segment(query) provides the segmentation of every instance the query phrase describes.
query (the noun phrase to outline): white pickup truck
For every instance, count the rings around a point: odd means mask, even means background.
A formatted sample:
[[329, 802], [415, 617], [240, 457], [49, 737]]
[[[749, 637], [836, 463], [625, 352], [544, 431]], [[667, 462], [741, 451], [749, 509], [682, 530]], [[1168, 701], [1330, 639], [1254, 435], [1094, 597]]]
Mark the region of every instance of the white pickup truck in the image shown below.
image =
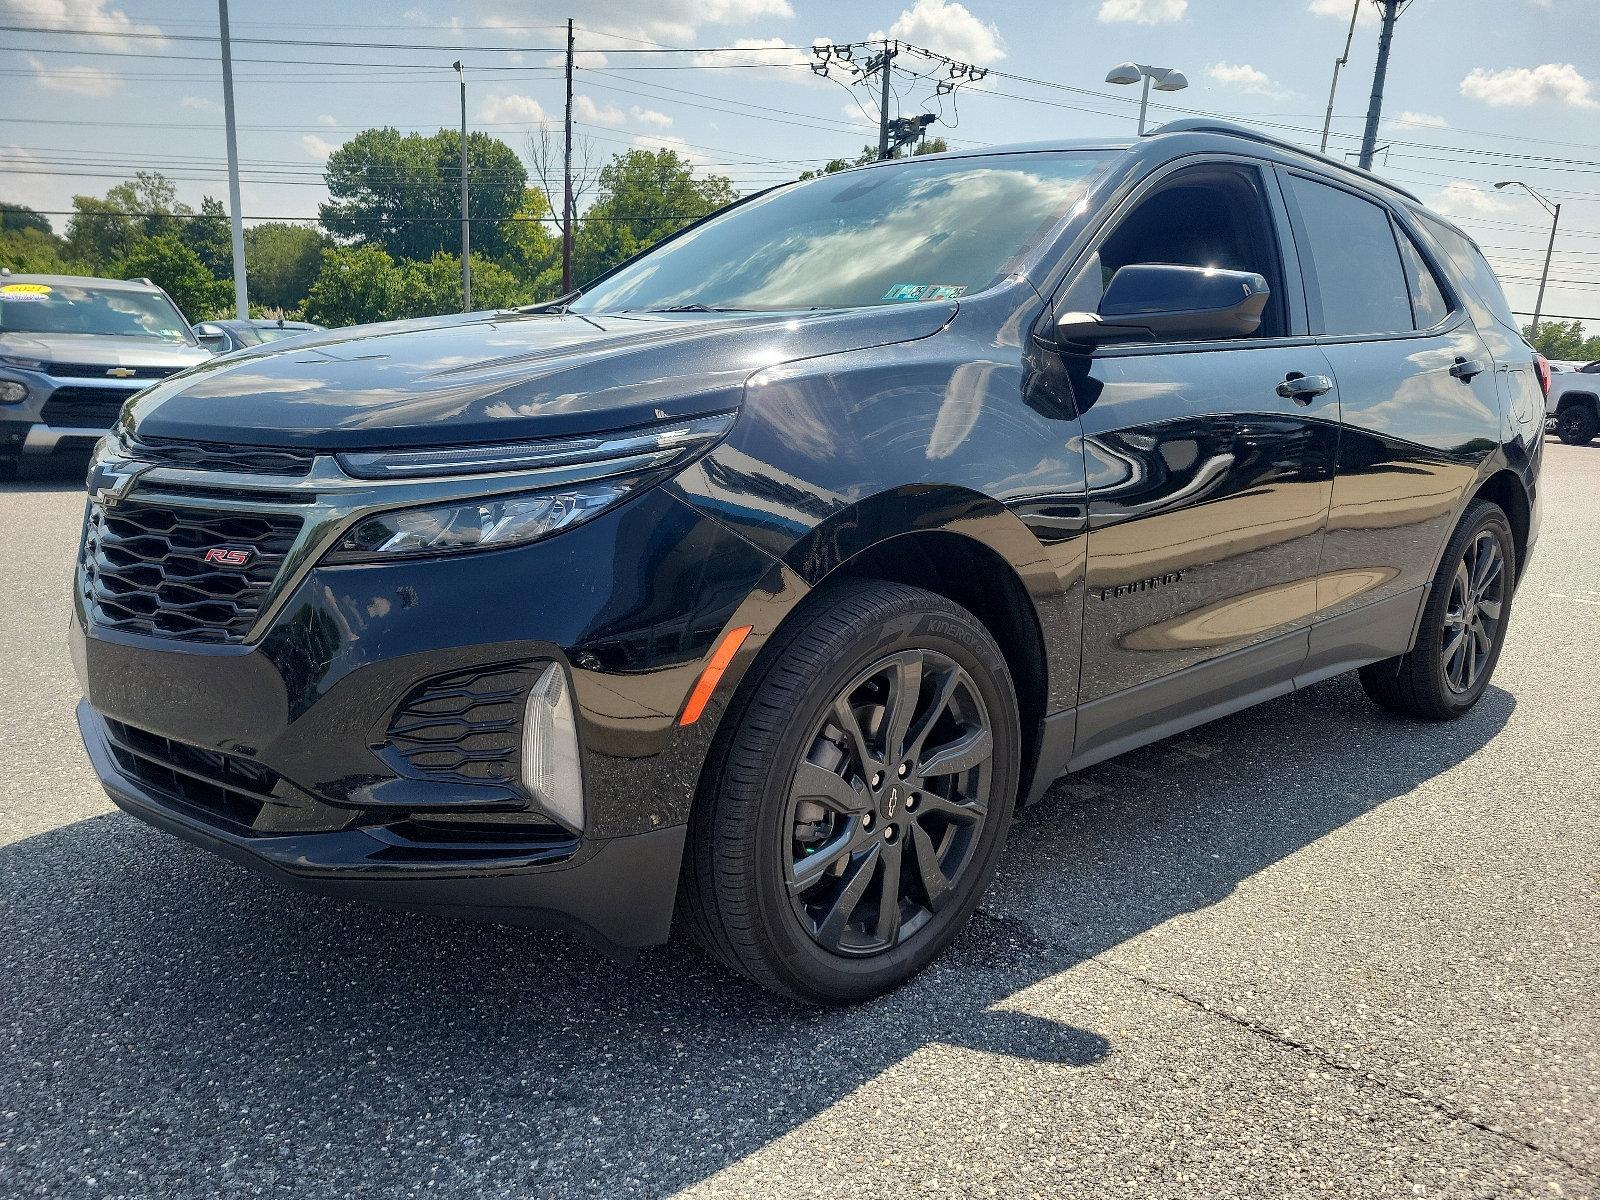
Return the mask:
[[1575, 365], [1568, 370], [1553, 370], [1546, 405], [1547, 427], [1565, 443], [1571, 445], [1587, 445], [1600, 431], [1600, 362], [1590, 362], [1584, 365]]

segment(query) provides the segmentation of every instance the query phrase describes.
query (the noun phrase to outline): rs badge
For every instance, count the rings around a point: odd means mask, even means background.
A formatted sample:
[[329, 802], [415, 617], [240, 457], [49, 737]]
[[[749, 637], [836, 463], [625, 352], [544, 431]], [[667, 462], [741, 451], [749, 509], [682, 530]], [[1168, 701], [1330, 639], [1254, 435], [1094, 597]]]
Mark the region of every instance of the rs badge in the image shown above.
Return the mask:
[[204, 562], [223, 566], [241, 568], [247, 566], [255, 556], [256, 552], [252, 547], [227, 546], [218, 546], [207, 549], [203, 557]]

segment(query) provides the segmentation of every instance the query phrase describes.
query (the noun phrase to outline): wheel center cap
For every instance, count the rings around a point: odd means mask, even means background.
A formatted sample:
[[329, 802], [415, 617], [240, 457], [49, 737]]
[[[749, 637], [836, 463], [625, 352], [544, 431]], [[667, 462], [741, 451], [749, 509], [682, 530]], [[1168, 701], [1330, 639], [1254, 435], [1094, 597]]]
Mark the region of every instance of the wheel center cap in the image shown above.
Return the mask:
[[903, 804], [903, 786], [897, 782], [891, 784], [884, 792], [880, 802], [881, 815], [887, 820], [893, 820], [897, 812]]

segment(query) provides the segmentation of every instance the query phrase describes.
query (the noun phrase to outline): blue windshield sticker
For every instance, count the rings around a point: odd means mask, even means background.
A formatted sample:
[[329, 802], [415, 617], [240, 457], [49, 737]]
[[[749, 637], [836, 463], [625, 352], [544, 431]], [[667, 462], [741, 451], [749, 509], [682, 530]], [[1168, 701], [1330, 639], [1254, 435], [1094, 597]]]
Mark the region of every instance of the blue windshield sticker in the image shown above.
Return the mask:
[[886, 301], [900, 302], [915, 301], [922, 299], [929, 285], [906, 283], [894, 284], [882, 298]]
[[944, 300], [957, 298], [964, 294], [967, 289], [966, 285], [931, 285], [926, 289], [922, 299], [927, 300]]

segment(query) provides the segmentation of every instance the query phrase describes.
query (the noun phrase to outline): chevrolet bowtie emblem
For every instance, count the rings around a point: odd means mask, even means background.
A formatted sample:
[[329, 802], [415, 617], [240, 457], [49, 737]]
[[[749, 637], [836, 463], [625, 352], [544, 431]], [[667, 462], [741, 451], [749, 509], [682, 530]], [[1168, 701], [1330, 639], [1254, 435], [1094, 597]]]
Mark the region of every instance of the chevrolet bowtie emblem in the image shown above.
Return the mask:
[[113, 507], [127, 495], [144, 466], [127, 463], [111, 462], [98, 465], [93, 468], [88, 483], [89, 498], [94, 502], [108, 508]]
[[137, 373], [135, 369], [124, 367], [113, 367], [107, 369], [105, 373], [108, 377], [123, 379], [134, 377]]

